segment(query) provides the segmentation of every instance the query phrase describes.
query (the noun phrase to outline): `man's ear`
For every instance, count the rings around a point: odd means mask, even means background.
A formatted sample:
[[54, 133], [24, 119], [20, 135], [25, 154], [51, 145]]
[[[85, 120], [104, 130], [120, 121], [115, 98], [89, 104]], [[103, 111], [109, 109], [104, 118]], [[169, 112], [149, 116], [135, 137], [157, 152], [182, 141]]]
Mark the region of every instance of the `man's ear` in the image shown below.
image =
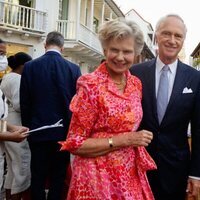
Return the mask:
[[154, 37], [154, 41], [156, 45], [159, 43], [158, 41], [160, 37], [161, 33], [158, 31], [156, 33], [155, 31]]
[[61, 54], [64, 50], [64, 47], [62, 47], [60, 48]]
[[158, 48], [158, 47], [157, 43], [158, 45], [157, 40], [157, 35], [155, 33], [153, 41], [153, 46], [156, 51]]
[[46, 51], [46, 43], [43, 44], [45, 49]]

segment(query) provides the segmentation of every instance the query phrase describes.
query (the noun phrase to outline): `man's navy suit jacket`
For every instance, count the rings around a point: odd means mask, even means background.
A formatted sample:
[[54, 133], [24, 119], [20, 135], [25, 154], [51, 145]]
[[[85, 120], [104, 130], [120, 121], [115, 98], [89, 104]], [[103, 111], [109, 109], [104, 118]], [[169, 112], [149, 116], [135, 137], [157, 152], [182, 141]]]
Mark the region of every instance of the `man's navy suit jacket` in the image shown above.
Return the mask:
[[63, 123], [64, 127], [54, 128], [44, 130], [40, 131], [34, 132], [28, 137], [29, 141], [55, 141], [64, 140], [66, 137], [71, 117], [71, 113], [69, 109], [69, 105], [72, 98], [76, 92], [76, 83], [79, 76], [81, 75], [80, 68], [76, 65], [64, 59], [58, 52], [52, 51], [47, 51], [44, 55], [25, 64], [21, 79], [20, 94], [21, 115], [22, 119], [22, 124], [32, 129], [47, 125], [50, 125], [57, 122], [58, 120], [63, 119]]
[[[155, 70], [156, 58], [150, 61], [132, 66], [130, 70], [132, 74], [136, 76], [141, 80], [143, 89], [142, 90], [143, 95], [142, 99], [143, 117], [141, 124], [140, 129], [145, 129], [153, 132], [153, 140], [147, 149], [150, 154], [153, 158], [158, 166], [158, 170], [157, 171], [160, 177], [160, 183], [164, 189], [169, 192], [178, 189], [180, 183], [185, 182], [189, 175], [193, 176], [200, 177], [200, 73], [193, 68], [179, 61], [178, 62], [177, 70], [171, 96], [163, 119], [160, 125], [159, 124], [157, 114], [155, 83]], [[191, 157], [188, 142], [187, 133], [188, 123], [191, 122], [192, 128], [191, 127], [192, 135], [192, 152]], [[186, 87], [188, 88], [188, 92], [183, 92]]]

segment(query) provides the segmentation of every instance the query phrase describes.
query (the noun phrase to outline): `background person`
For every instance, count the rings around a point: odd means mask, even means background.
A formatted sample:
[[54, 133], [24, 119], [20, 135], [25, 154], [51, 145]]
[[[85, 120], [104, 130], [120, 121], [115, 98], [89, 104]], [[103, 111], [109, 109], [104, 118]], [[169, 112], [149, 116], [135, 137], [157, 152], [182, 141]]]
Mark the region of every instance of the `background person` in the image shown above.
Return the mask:
[[[155, 32], [155, 37], [158, 47], [158, 55], [156, 59], [140, 64], [134, 65], [131, 69], [131, 73], [141, 79], [143, 87], [143, 99], [142, 103], [144, 115], [140, 128], [152, 131], [154, 136], [152, 143], [146, 148], [157, 164], [158, 170], [150, 172], [148, 177], [156, 200], [185, 200], [186, 192], [187, 187], [189, 197], [196, 196], [200, 188], [200, 106], [199, 102], [200, 96], [200, 73], [193, 68], [183, 63], [178, 59], [178, 55], [182, 48], [187, 32], [186, 27], [182, 18], [175, 14], [169, 14], [158, 21]], [[164, 74], [166, 64], [168, 69], [165, 77], [167, 78], [164, 87], [160, 92], [167, 92], [166, 111], [163, 112], [159, 105], [163, 108], [165, 104], [163, 99], [159, 98], [159, 91], [162, 74]], [[187, 131], [189, 122], [191, 122], [192, 148], [191, 156], [188, 142]], [[161, 110], [164, 115], [160, 120]]]
[[140, 80], [129, 73], [129, 68], [132, 64], [136, 55], [140, 54], [144, 44], [143, 35], [137, 24], [133, 22], [122, 19], [106, 22], [99, 32], [99, 36], [104, 52], [106, 59], [93, 73], [85, 75], [79, 78], [77, 88], [77, 92], [72, 101], [70, 107], [73, 113], [72, 119], [67, 139], [65, 142], [59, 142], [62, 146], [61, 150], [68, 150], [75, 155], [72, 167], [72, 177], [67, 200], [84, 199], [122, 199], [153, 200], [153, 196], [146, 178], [146, 171], [155, 168], [155, 164], [151, 158], [146, 152], [144, 146], [148, 146], [152, 139], [152, 133], [146, 130], [136, 132], [142, 118], [141, 97], [141, 92], [142, 88]]
[[50, 200], [60, 200], [63, 193], [64, 183], [67, 166], [69, 163], [69, 152], [59, 152], [60, 147], [57, 142], [61, 140], [65, 140], [67, 133], [71, 117], [71, 114], [69, 110], [69, 104], [76, 91], [76, 82], [79, 76], [81, 75], [79, 66], [71, 62], [64, 59], [61, 54], [64, 46], [64, 37], [58, 32], [53, 31], [53, 32], [48, 33], [45, 44], [46, 53], [38, 58], [26, 63], [22, 74], [20, 90], [20, 99], [22, 119], [22, 124], [32, 129], [47, 125], [53, 124], [62, 119], [63, 127], [47, 129], [32, 133], [28, 138], [29, 144], [31, 151], [31, 173], [32, 177], [31, 182], [31, 192], [33, 200], [42, 200], [46, 199], [45, 187], [47, 178], [48, 177], [49, 188], [47, 198]]
[[[5, 148], [7, 168], [7, 173], [5, 179], [4, 188], [6, 188], [6, 198], [8, 199], [17, 200], [26, 199], [28, 198], [27, 194], [27, 190], [30, 186], [31, 176], [30, 169], [30, 165], [31, 155], [29, 147], [27, 140], [23, 140], [23, 141], [19, 143], [11, 142], [4, 142]], [[19, 92], [21, 76], [22, 71], [25, 63], [32, 60], [31, 56], [23, 52], [19, 52], [12, 56], [8, 57], [8, 65], [13, 70], [9, 73], [4, 75], [0, 87], [7, 99], [8, 105], [8, 117], [6, 118], [9, 123], [17, 125], [21, 125], [21, 119], [19, 97]]]
[[[27, 134], [28, 128], [23, 127], [21, 126], [17, 126], [6, 123], [6, 119], [8, 111], [6, 99], [5, 95], [3, 94], [1, 90], [0, 91], [0, 199], [2, 199], [4, 198], [4, 194], [2, 193], [4, 192], [3, 188], [4, 178], [5, 154], [4, 141], [9, 141], [20, 142], [24, 140], [28, 135]], [[0, 71], [5, 71], [8, 65], [8, 63], [6, 55], [7, 51], [6, 47], [6, 43], [1, 39], [0, 40]]]

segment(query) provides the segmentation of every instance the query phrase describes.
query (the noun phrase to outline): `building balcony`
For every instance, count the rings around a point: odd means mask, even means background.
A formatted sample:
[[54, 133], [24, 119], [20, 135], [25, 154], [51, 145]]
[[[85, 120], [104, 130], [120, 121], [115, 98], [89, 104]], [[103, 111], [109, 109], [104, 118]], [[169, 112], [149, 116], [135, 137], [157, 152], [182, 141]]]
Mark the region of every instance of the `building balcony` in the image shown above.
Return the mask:
[[58, 20], [57, 23], [57, 31], [58, 31], [64, 36], [65, 42], [65, 54], [70, 53], [81, 54], [82, 56], [89, 57], [94, 59], [103, 57], [103, 54], [102, 50], [101, 45], [96, 33], [87, 27], [82, 24], [77, 24], [77, 22], [76, 21], [62, 20]]
[[6, 34], [14, 32], [20, 33], [24, 33], [24, 35], [31, 35], [40, 36], [46, 33], [47, 21], [47, 13], [43, 11], [37, 10], [33, 8], [28, 7], [10, 3], [0, 1], [0, 29], [1, 31], [5, 31]]

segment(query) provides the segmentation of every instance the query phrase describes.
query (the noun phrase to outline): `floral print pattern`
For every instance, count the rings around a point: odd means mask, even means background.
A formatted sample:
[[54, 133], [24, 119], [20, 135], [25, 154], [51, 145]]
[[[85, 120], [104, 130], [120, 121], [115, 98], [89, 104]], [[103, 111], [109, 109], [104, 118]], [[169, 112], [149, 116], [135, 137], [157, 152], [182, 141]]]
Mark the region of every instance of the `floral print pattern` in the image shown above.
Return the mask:
[[[61, 150], [68, 150], [73, 153], [80, 147], [87, 138], [107, 138], [120, 133], [124, 133], [137, 130], [142, 118], [142, 109], [141, 104], [142, 92], [142, 86], [140, 80], [132, 75], [128, 72], [126, 73], [127, 83], [123, 94], [119, 92], [116, 86], [108, 74], [105, 63], [104, 63], [94, 72], [80, 77], [77, 84], [77, 93], [72, 100], [70, 108], [73, 113], [68, 135], [67, 140], [61, 143], [62, 145]], [[155, 163], [146, 151], [144, 147], [132, 148], [134, 147], [127, 147], [109, 153], [103, 156], [99, 156], [94, 158], [87, 158], [76, 155], [73, 162], [72, 177], [67, 200], [80, 200], [84, 199], [89, 200], [153, 200], [154, 198], [146, 177], [146, 171], [156, 168]]]

